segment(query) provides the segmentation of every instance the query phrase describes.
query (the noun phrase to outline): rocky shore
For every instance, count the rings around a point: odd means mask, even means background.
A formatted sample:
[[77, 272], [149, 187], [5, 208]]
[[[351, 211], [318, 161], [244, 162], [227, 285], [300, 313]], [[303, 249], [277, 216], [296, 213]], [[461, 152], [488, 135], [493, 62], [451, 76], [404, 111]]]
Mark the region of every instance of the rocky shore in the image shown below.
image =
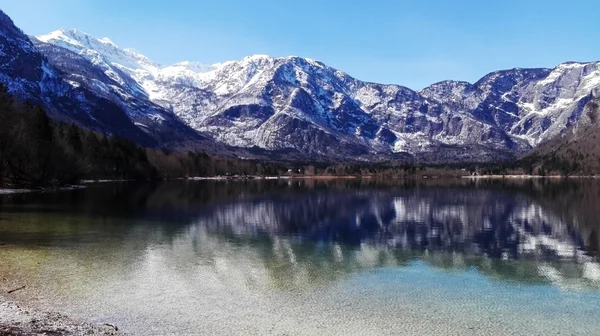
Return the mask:
[[53, 312], [44, 312], [24, 307], [17, 303], [5, 300], [0, 297], [0, 336], [17, 336], [58, 335], [123, 335], [116, 326], [109, 325], [95, 326], [91, 324], [74, 320], [59, 313]]

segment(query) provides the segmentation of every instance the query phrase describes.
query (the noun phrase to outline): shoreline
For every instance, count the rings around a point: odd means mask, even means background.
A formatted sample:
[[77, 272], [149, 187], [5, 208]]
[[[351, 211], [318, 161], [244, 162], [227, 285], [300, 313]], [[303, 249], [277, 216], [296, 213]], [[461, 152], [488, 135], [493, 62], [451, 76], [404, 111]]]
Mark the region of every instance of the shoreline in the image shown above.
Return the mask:
[[69, 336], [82, 335], [115, 336], [127, 335], [116, 326], [109, 324], [97, 324], [84, 320], [76, 319], [57, 311], [52, 308], [43, 308], [29, 301], [30, 295], [27, 291], [30, 289], [29, 285], [21, 285], [24, 283], [16, 280], [9, 274], [0, 274], [0, 336], [12, 336], [55, 335]]
[[[475, 180], [480, 179], [600, 179], [600, 175], [573, 175], [569, 176], [555, 175], [548, 175], [544, 176], [538, 175], [478, 175], [474, 176], [470, 175], [453, 175], [421, 174], [423, 175], [391, 176], [363, 175], [304, 175], [282, 176], [218, 176], [196, 177], [186, 177], [167, 179], [163, 180], [212, 181], [238, 181], [253, 180], [257, 181], [264, 180], [354, 180], [367, 179], [371, 180], [384, 179], [448, 179], [471, 179]], [[134, 182], [137, 180], [110, 180], [82, 180], [79, 185], [75, 185], [53, 188], [30, 189], [8, 188], [0, 188], [0, 196], [28, 193], [38, 193], [75, 190], [87, 188], [87, 185], [94, 184], [125, 182]]]
[[600, 178], [600, 176], [596, 175], [573, 175], [569, 176], [555, 175], [548, 175], [544, 176], [540, 175], [483, 175], [473, 176], [467, 175], [460, 178], [469, 179], [501, 179], [505, 178], [510, 179], [595, 179]]
[[0, 195], [9, 195], [27, 193], [33, 193], [37, 192], [42, 193], [46, 192], [65, 191], [76, 190], [86, 188], [86, 186], [82, 185], [72, 185], [68, 186], [53, 188], [30, 189], [8, 188], [0, 188]]
[[373, 178], [373, 176], [362, 176], [346, 175], [342, 176], [326, 175], [312, 175], [280, 176], [259, 176], [250, 175], [246, 176], [220, 176], [198, 177], [189, 177], [183, 179], [195, 181], [210, 180], [276, 180], [283, 180], [306, 179], [322, 180], [341, 179], [348, 179]]
[[0, 336], [7, 336], [38, 335], [88, 335], [113, 336], [126, 335], [119, 331], [117, 326], [107, 324], [103, 325], [94, 325], [90, 323], [76, 320], [57, 312], [52, 312], [42, 311], [7, 299], [6, 297], [0, 296]]
[[183, 178], [191, 181], [214, 180], [220, 181], [233, 180], [324, 180], [347, 179], [423, 179], [509, 179], [599, 179], [600, 175], [573, 175], [569, 176], [555, 175], [548, 175], [544, 176], [540, 175], [479, 175], [474, 176], [468, 175], [450, 175], [428, 174], [421, 174], [417, 175], [395, 176], [360, 175], [315, 175], [311, 176], [307, 175], [287, 176], [230, 176], [194, 177]]
[[85, 179], [80, 181], [81, 184], [86, 184], [101, 183], [120, 182], [131, 182], [136, 180], [126, 179]]

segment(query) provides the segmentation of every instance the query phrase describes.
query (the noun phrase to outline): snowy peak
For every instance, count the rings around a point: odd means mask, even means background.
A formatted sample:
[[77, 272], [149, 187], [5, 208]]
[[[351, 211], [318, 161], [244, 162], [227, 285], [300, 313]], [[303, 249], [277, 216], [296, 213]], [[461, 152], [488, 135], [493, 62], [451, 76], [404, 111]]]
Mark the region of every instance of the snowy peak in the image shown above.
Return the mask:
[[87, 59], [104, 70], [110, 78], [122, 84], [128, 81], [119, 72], [124, 71], [144, 88], [148, 95], [158, 100], [163, 100], [164, 96], [163, 92], [168, 83], [189, 86], [199, 89], [212, 89], [219, 95], [230, 95], [242, 90], [249, 84], [268, 81], [265, 75], [274, 75], [276, 67], [289, 63], [307, 70], [310, 67], [325, 68], [323, 63], [309, 59], [293, 56], [281, 58], [275, 58], [268, 55], [260, 54], [245, 57], [241, 60], [207, 65], [198, 62], [186, 61], [166, 66], [153, 62], [149, 58], [130, 48], [121, 49], [113, 42], [107, 38], [98, 39], [88, 34], [75, 29], [60, 29], [48, 34], [35, 37], [39, 41], [69, 50]]
[[[207, 65], [198, 62], [186, 61], [166, 66], [156, 63], [133, 49], [121, 49], [108, 38], [97, 39], [78, 30], [59, 30], [37, 38], [41, 42], [75, 53], [89, 62], [93, 68], [78, 73], [99, 73], [91, 88], [111, 99], [121, 102], [131, 115], [150, 114], [165, 119], [170, 112], [192, 128], [228, 145], [274, 151], [297, 151], [306, 158], [322, 157], [364, 159], [412, 155], [424, 160], [481, 160], [505, 158], [524, 151], [556, 135], [579, 119], [586, 102], [600, 91], [600, 66], [596, 63], [564, 63], [553, 69], [511, 69], [492, 72], [473, 84], [459, 81], [442, 81], [417, 92], [402, 86], [364, 82], [316, 60], [296, 56], [276, 57], [260, 54], [245, 57], [239, 60]], [[45, 48], [47, 57], [63, 65], [65, 73], [74, 73], [65, 63], [69, 60], [56, 49]], [[71, 75], [70, 79], [75, 85], [90, 86], [88, 77]]]
[[133, 70], [160, 67], [143, 55], [132, 49], [121, 49], [113, 42], [108, 38], [98, 39], [89, 34], [80, 31], [76, 29], [60, 29], [47, 34], [34, 37], [39, 41], [61, 47], [75, 53], [83, 56], [96, 64], [106, 63], [109, 65], [116, 65]]
[[118, 48], [109, 38], [98, 39], [88, 34], [75, 29], [66, 29], [62, 28], [44, 35], [36, 36], [37, 39], [43, 42], [67, 47], [72, 50], [95, 49], [102, 45]]
[[61, 28], [61, 29], [54, 31], [44, 35], [36, 36], [37, 39], [44, 42], [49, 43], [52, 41], [55, 43], [58, 41], [62, 41], [68, 44], [90, 49], [96, 47], [100, 44], [106, 45], [110, 46], [114, 48], [119, 48], [114, 42], [107, 37], [102, 38], [98, 39], [91, 35], [76, 29], [69, 29]]
[[106, 44], [113, 45], [111, 46], [117, 47], [117, 45], [108, 38], [106, 37], [99, 39], [100, 42]]
[[242, 62], [254, 62], [269, 61], [273, 59], [273, 58], [268, 55], [264, 54], [255, 54], [255, 55], [243, 57]]
[[[96, 131], [121, 136], [148, 146], [156, 145], [164, 134], [168, 134], [173, 138], [181, 134], [187, 139], [197, 139], [197, 133], [183, 125], [165, 118], [164, 126], [149, 123], [147, 115], [141, 116], [135, 121], [128, 115], [123, 107], [124, 100], [111, 99], [103, 92], [114, 83], [103, 72], [90, 62], [84, 62], [70, 50], [43, 44], [48, 47], [43, 53], [39, 46], [41, 42], [29, 37], [16, 27], [7, 15], [0, 11], [0, 83], [7, 87], [10, 93], [19, 99], [26, 99], [42, 106], [51, 117], [68, 122], [72, 122]], [[47, 40], [53, 40], [63, 45], [81, 49], [87, 42], [91, 47], [94, 40], [76, 31], [61, 30], [47, 36]], [[144, 130], [137, 126], [138, 120], [145, 122], [151, 128]], [[88, 86], [80, 85], [85, 82]]]

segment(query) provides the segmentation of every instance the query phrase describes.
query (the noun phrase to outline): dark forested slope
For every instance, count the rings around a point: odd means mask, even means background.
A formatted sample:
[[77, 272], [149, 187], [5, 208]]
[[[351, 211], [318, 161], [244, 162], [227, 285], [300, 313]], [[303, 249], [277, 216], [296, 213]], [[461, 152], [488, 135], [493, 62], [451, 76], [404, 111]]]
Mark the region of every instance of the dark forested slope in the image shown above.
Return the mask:
[[539, 174], [560, 173], [564, 175], [580, 174], [591, 175], [600, 175], [600, 104], [598, 98], [589, 102], [585, 107], [582, 115], [574, 125], [556, 137], [540, 145], [521, 160], [528, 165], [531, 171]]
[[82, 179], [149, 179], [192, 176], [208, 176], [222, 174], [277, 174], [283, 171], [284, 167], [275, 163], [270, 164], [238, 159], [211, 157], [203, 153], [168, 152], [164, 150], [143, 148], [126, 139], [114, 136], [107, 136], [70, 124], [52, 121], [40, 105], [29, 102], [23, 102], [9, 94], [6, 88], [0, 84], [0, 186], [34, 188], [61, 185], [78, 182]]

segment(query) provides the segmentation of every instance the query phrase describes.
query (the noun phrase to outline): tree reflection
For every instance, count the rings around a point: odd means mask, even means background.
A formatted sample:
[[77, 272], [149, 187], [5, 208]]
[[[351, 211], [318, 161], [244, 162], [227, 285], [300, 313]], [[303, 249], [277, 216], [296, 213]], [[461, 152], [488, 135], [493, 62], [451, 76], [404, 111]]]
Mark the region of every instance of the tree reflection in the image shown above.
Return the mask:
[[[83, 190], [56, 193], [12, 195], [0, 198], [0, 243], [46, 245], [89, 243], [112, 251], [111, 263], [127, 265], [126, 261], [119, 261], [119, 254], [139, 259], [150, 245], [174, 246], [191, 243], [199, 260], [208, 261], [230, 248], [254, 252], [277, 286], [281, 288], [332, 283], [353, 273], [386, 266], [399, 267], [418, 261], [450, 271], [474, 268], [492, 278], [523, 283], [553, 283], [596, 286], [600, 278], [600, 271], [596, 259], [600, 250], [598, 232], [600, 184], [594, 180], [454, 180], [450, 181], [308, 180], [281, 180], [277, 181], [173, 181], [153, 184], [121, 183], [91, 186]], [[230, 258], [244, 258], [233, 253]]]

